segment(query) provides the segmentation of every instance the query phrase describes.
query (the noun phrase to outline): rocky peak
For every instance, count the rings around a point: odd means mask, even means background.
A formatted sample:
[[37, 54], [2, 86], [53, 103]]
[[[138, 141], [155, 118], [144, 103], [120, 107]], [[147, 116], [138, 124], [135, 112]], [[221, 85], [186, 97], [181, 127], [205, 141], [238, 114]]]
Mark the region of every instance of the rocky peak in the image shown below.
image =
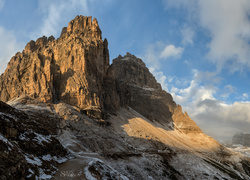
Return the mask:
[[74, 20], [70, 21], [68, 27], [63, 29], [60, 38], [56, 39], [52, 36], [48, 38], [44, 36], [35, 41], [31, 41], [26, 45], [25, 49], [22, 53], [18, 53], [11, 59], [5, 72], [0, 78], [0, 100], [5, 101], [24, 95], [29, 96], [43, 102], [50, 102], [50, 103], [62, 101], [81, 108], [82, 109], [93, 107], [99, 109], [103, 108], [102, 86], [104, 77], [109, 66], [109, 58], [108, 43], [106, 39], [102, 41], [101, 31], [95, 18], [92, 22], [92, 17], [77, 16]]
[[121, 55], [114, 59], [112, 64], [110, 68], [109, 69], [109, 76], [113, 76], [116, 80], [121, 82], [124, 83], [145, 88], [161, 89], [161, 85], [157, 82], [155, 78], [150, 72], [143, 61], [135, 56], [130, 54], [131, 53], [127, 53], [126, 55], [122, 57]]
[[132, 62], [137, 63], [141, 66], [144, 67], [146, 67], [145, 63], [139, 58], [138, 58], [134, 55], [133, 55], [128, 52], [127, 51], [126, 55], [122, 56], [120, 55], [112, 61], [114, 62], [112, 63], [119, 63], [121, 61], [128, 61]]
[[44, 46], [49, 42], [51, 42], [55, 40], [56, 39], [52, 36], [51, 35], [48, 39], [46, 36], [44, 36], [39, 38], [35, 41], [31, 40], [25, 47], [24, 53], [31, 53]]
[[85, 36], [90, 36], [88, 37], [102, 39], [102, 33], [100, 29], [96, 18], [93, 19], [93, 22], [91, 16], [88, 17], [84, 16], [79, 15], [81, 16], [76, 16], [76, 18], [75, 19], [70, 21], [67, 28], [67, 32], [70, 33], [84, 33]]
[[138, 112], [150, 120], [158, 122], [172, 129], [177, 129], [182, 132], [187, 134], [190, 133], [202, 133], [201, 129], [197, 126], [195, 122], [189, 117], [187, 113], [183, 113], [181, 106], [176, 104], [173, 99], [171, 95], [162, 89], [160, 84], [159, 84], [141, 59], [128, 53], [124, 56], [119, 55], [116, 59], [114, 59], [112, 64], [108, 70], [108, 76], [114, 78], [118, 84], [117, 89], [120, 99], [121, 106], [130, 106]]

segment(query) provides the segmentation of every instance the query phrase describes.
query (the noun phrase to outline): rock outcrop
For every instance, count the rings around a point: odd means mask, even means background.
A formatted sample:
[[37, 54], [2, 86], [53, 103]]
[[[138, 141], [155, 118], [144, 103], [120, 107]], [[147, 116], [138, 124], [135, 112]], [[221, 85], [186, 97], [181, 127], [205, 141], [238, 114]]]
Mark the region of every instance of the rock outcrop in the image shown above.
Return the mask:
[[[161, 89], [161, 85], [157, 82], [155, 78], [150, 72], [143, 61], [135, 56], [128, 53], [123, 57], [119, 55], [113, 62], [108, 70], [108, 76], [111, 80], [113, 78], [117, 84], [116, 89], [117, 95], [113, 94], [111, 97], [116, 97], [111, 104], [115, 104], [118, 98], [120, 102], [120, 106], [129, 106], [147, 118], [152, 121], [156, 121], [160, 123], [165, 125], [171, 129], [177, 129], [185, 133], [202, 133], [201, 129], [190, 118], [187, 113], [183, 113], [181, 106], [177, 105], [173, 100], [172, 95]], [[113, 100], [108, 100], [109, 102]]]
[[39, 101], [52, 103], [60, 101], [85, 109], [103, 109], [102, 87], [104, 74], [106, 74], [109, 64], [109, 58], [108, 43], [106, 39], [102, 41], [102, 34], [96, 19], [92, 21], [91, 17], [78, 16], [70, 22], [67, 28], [63, 28], [60, 38], [56, 40], [52, 36], [48, 38], [44, 36], [35, 41], [31, 41], [26, 45], [25, 49], [22, 53], [18, 53], [13, 57], [12, 57], [4, 74], [1, 75], [0, 80], [0, 99], [5, 102], [9, 100], [20, 96], [25, 95], [38, 99]]

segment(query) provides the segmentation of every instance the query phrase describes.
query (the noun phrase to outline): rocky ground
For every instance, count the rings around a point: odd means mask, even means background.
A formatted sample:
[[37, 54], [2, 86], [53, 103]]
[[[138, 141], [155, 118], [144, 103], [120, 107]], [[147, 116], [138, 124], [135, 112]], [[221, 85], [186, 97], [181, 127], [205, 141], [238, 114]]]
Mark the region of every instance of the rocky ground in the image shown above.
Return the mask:
[[47, 117], [43, 114], [38, 114], [38, 112], [33, 113], [33, 115], [29, 115], [23, 111], [18, 110], [0, 101], [0, 145], [1, 149], [0, 158], [0, 167], [1, 174], [0, 179], [24, 179], [28, 178], [33, 179], [36, 177], [45, 178], [51, 177], [58, 170], [57, 168], [58, 164], [66, 161], [68, 152], [63, 147], [57, 139], [57, 135], [56, 126], [59, 121], [55, 116], [51, 117]]

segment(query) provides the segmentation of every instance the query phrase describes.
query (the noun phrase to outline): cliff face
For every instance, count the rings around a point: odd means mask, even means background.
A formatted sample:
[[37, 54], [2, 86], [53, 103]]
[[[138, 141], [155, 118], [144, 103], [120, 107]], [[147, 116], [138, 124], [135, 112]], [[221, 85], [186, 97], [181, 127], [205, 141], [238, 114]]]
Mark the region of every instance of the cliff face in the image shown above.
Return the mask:
[[25, 49], [22, 53], [18, 53], [11, 59], [5, 72], [1, 77], [0, 82], [0, 99], [4, 102], [22, 95], [26, 95], [38, 99], [43, 102], [54, 102], [61, 101], [83, 108], [94, 107], [98, 109], [103, 107], [102, 90], [103, 77], [106, 72], [109, 65], [109, 60], [108, 43], [106, 39], [103, 42], [101, 33], [96, 18], [92, 21], [91, 17], [78, 16], [70, 22], [67, 28], [63, 28], [61, 35], [61, 37], [56, 40], [52, 37], [43, 37], [36, 40], [36, 42], [31, 41], [26, 45]]
[[120, 102], [121, 106], [129, 106], [147, 118], [152, 121], [156, 121], [162, 124], [171, 129], [177, 129], [185, 133], [202, 133], [201, 129], [190, 118], [187, 113], [183, 113], [181, 106], [177, 105], [174, 101], [171, 95], [162, 89], [160, 84], [156, 80], [155, 78], [150, 72], [142, 60], [128, 53], [124, 57], [120, 56], [113, 60], [112, 64], [108, 70], [108, 77], [112, 79], [113, 78], [117, 84], [116, 89]]
[[56, 102], [62, 102], [79, 107], [86, 114], [92, 117], [101, 119], [105, 119], [106, 112], [113, 113], [121, 107], [127, 106], [131, 107], [152, 121], [157, 121], [167, 126], [171, 129], [178, 128], [185, 133], [194, 132], [202, 132], [197, 125], [189, 118], [187, 114], [183, 114], [181, 107], [177, 106], [171, 95], [163, 90], [160, 85], [149, 71], [142, 60], [128, 53], [124, 57], [120, 56], [113, 60], [113, 64], [109, 67], [109, 58], [108, 43], [106, 39], [102, 41], [102, 33], [95, 18], [92, 22], [92, 17], [77, 16], [75, 19], [69, 22], [68, 27], [63, 27], [60, 38], [56, 39], [52, 36], [48, 38], [44, 36], [28, 43], [22, 53], [18, 53], [11, 59], [5, 72], [0, 78], [0, 100], [5, 102], [23, 95], [31, 97], [43, 102], [55, 103]]
[[[208, 136], [204, 134], [187, 113], [183, 113], [181, 106], [176, 104], [170, 94], [163, 90], [142, 60], [128, 53], [124, 56], [118, 56], [109, 66], [108, 40], [102, 40], [102, 33], [95, 18], [93, 21], [91, 17], [78, 16], [62, 29], [61, 35], [58, 39], [43, 37], [28, 43], [22, 53], [18, 53], [11, 59], [5, 72], [0, 77], [0, 100], [6, 102], [17, 109], [0, 102], [0, 155], [0, 173], [7, 169], [13, 169], [13, 174], [5, 173], [2, 178], [9, 179], [13, 177], [35, 178], [54, 175], [59, 179], [73, 177], [81, 179], [150, 179], [190, 179], [194, 178], [199, 179], [249, 179], [249, 159], [233, 153]], [[66, 149], [76, 157], [59, 166], [59, 174], [55, 174], [58, 158], [64, 158], [67, 154]], [[19, 158], [13, 160], [15, 156]]]

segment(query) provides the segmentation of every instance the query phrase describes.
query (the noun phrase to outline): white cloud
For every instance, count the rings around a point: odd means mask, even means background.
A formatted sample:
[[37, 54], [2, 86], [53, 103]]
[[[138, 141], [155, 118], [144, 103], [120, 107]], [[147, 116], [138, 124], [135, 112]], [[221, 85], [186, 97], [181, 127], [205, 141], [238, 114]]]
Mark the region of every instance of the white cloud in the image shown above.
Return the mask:
[[224, 88], [224, 92], [221, 96], [224, 98], [228, 98], [235, 90], [235, 89], [232, 85], [228, 84], [230, 85], [226, 85]]
[[16, 40], [16, 38], [13, 32], [9, 31], [8, 31], [2, 27], [0, 27], [0, 40], [1, 38], [0, 47], [0, 65], [1, 63], [0, 69], [0, 73], [3, 73], [4, 71], [7, 67], [7, 63], [10, 59], [12, 55], [13, 57], [17, 51], [21, 49], [21, 45], [18, 44]]
[[[171, 86], [173, 86], [170, 91], [174, 99], [177, 103], [182, 105], [185, 108], [186, 107], [190, 107], [186, 109], [188, 111], [190, 110], [188, 109], [194, 106], [200, 102], [207, 99], [209, 100], [213, 100], [215, 99], [214, 94], [215, 94], [217, 89], [213, 86], [201, 85], [199, 81], [197, 81], [197, 79], [193, 78], [195, 79], [191, 80], [189, 86], [185, 88], [179, 88], [175, 87], [175, 84]], [[196, 74], [201, 74], [201, 72], [199, 72], [194, 74], [194, 77], [198, 75]]]
[[188, 45], [188, 44], [192, 45], [193, 44], [194, 30], [189, 27], [187, 27], [183, 29], [182, 28], [181, 33], [183, 38], [182, 40], [182, 44], [184, 45]]
[[[234, 133], [239, 132], [248, 132], [249, 134], [250, 124], [250, 112], [249, 110], [250, 106], [250, 102], [236, 102], [232, 104], [227, 104], [220, 102], [217, 100], [215, 100], [214, 103], [202, 102], [197, 105], [196, 110], [201, 108], [205, 109], [205, 111], [197, 113], [190, 114], [191, 117], [200, 125], [202, 129], [205, 129], [208, 134], [218, 139], [230, 139], [233, 135]], [[228, 130], [232, 130], [230, 132], [230, 134]]]
[[174, 58], [180, 58], [182, 54], [183, 50], [184, 49], [180, 47], [176, 47], [173, 45], [167, 45], [161, 53], [160, 56], [160, 58], [162, 58], [166, 59], [171, 57]]
[[242, 100], [245, 100], [249, 98], [249, 95], [247, 93], [243, 93], [242, 98]]
[[88, 13], [88, 5], [87, 0], [58, 0], [53, 1], [49, 0], [40, 0], [39, 3], [39, 9], [43, 14], [44, 18], [42, 23], [40, 32], [36, 32], [35, 36], [47, 35], [45, 36], [55, 35], [59, 35], [61, 28], [68, 24], [64, 24], [65, 22], [68, 23], [69, 19], [68, 19], [73, 13], [71, 12], [77, 12], [81, 11], [84, 15]]
[[175, 77], [166, 77], [160, 69], [161, 69], [161, 64], [163, 59], [164, 60], [168, 58], [180, 58], [182, 54], [183, 50], [184, 49], [180, 47], [176, 47], [173, 45], [167, 45], [161, 42], [156, 42], [158, 43], [151, 44], [147, 46], [143, 55], [139, 55], [138, 57], [141, 57], [146, 63], [149, 68], [150, 72], [154, 75], [156, 79], [161, 85], [164, 90], [168, 91], [168, 82], [173, 81], [171, 80]]
[[250, 60], [249, 62], [250, 53], [249, 48], [250, 50], [250, 21], [249, 17], [250, 5], [250, 0], [201, 0], [203, 1], [193, 0], [189, 1], [183, 0], [165, 0], [165, 8], [178, 8], [187, 10], [188, 14], [187, 20], [192, 24], [199, 25], [208, 30], [211, 39], [208, 45], [209, 51], [207, 57], [217, 66], [218, 72], [223, 68], [228, 68], [231, 72], [240, 71], [250, 67]]
[[[217, 92], [218, 94], [218, 89], [215, 85], [220, 82], [220, 78], [215, 73], [211, 72], [201, 72], [197, 70], [192, 70], [193, 74], [193, 78], [190, 81], [188, 86], [184, 88], [178, 88], [178, 85], [174, 82], [169, 84], [171, 87], [170, 92], [177, 103], [182, 105], [183, 110], [187, 111], [191, 118], [203, 129], [205, 133], [217, 139], [230, 139], [234, 133], [239, 132], [249, 132], [250, 126], [250, 102], [237, 102], [229, 104], [220, 100], [216, 98]], [[234, 92], [235, 88], [230, 84], [225, 87], [225, 93], [229, 94]], [[248, 96], [245, 94], [246, 98]]]
[[199, 1], [200, 13], [200, 21], [203, 27], [207, 28], [210, 31], [212, 39], [208, 46], [210, 47], [209, 56], [217, 65], [220, 70], [226, 64], [230, 64], [230, 70], [233, 71], [241, 70], [245, 66], [250, 67], [250, 63], [249, 58], [250, 54], [249, 51], [250, 47], [249, 43], [250, 35], [250, 23], [249, 19], [250, 1], [246, 0], [237, 0], [239, 1], [231, 0], [209, 0], [204, 1]]

